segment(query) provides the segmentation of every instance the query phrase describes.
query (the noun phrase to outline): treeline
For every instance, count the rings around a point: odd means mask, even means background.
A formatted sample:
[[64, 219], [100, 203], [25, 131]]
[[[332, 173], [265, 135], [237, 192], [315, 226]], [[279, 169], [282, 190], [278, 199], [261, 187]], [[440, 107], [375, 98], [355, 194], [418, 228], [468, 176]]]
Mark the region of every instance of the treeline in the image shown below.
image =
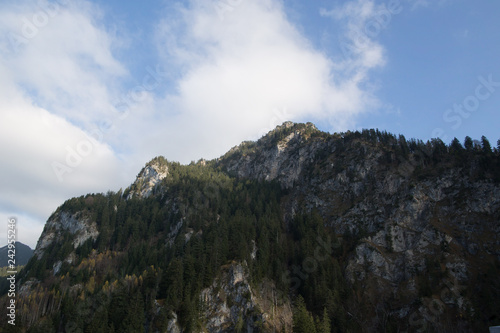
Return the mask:
[[[500, 139], [497, 143], [497, 147], [492, 147], [488, 139], [483, 135], [480, 140], [474, 140], [468, 136], [461, 142], [455, 137], [448, 145], [437, 137], [426, 142], [418, 139], [407, 139], [402, 135], [396, 135], [376, 129], [363, 130], [332, 135], [333, 139], [330, 143], [336, 147], [336, 155], [341, 155], [345, 149], [358, 145], [359, 149], [357, 156], [347, 156], [347, 158], [362, 158], [366, 153], [366, 145], [384, 153], [378, 162], [395, 168], [401, 173], [408, 177], [414, 177], [419, 180], [438, 175], [451, 168], [456, 168], [473, 181], [478, 180], [490, 180], [500, 182]], [[324, 158], [330, 156], [326, 150], [323, 154], [320, 150], [317, 155]]]

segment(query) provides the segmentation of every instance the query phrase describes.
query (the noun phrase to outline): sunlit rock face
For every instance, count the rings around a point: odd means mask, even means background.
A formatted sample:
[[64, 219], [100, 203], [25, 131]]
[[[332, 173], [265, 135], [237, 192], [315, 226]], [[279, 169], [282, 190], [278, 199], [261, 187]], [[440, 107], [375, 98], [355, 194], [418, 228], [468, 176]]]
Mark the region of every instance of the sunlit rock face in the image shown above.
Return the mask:
[[91, 238], [95, 241], [99, 234], [96, 223], [92, 221], [82, 213], [80, 212], [73, 214], [64, 211], [60, 212], [56, 212], [47, 222], [37, 244], [34, 254], [40, 258], [42, 257], [45, 249], [55, 241], [60, 241], [60, 238], [64, 232], [69, 232], [74, 238], [72, 243], [75, 249]]
[[126, 199], [130, 199], [134, 197], [139, 198], [146, 198], [150, 196], [153, 192], [156, 186], [160, 185], [162, 180], [168, 176], [168, 165], [162, 164], [158, 161], [152, 161], [145, 166], [141, 171], [137, 177], [135, 182], [130, 186], [131, 190]]

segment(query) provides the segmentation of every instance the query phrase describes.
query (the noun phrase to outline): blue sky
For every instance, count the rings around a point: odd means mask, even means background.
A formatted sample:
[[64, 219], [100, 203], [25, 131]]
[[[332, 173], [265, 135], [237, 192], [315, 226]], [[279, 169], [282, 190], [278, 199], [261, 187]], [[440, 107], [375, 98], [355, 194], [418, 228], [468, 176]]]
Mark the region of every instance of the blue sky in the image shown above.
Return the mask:
[[[475, 140], [486, 134], [494, 147], [500, 136], [500, 20], [500, 3], [496, 1], [428, 0], [279, 1], [275, 0], [106, 1], [25, 0], [3, 2], [0, 11], [0, 151], [2, 158], [0, 185], [0, 218], [6, 222], [11, 215], [17, 218], [19, 240], [34, 247], [48, 216], [69, 197], [128, 187], [144, 164], [158, 154], [185, 163], [201, 158], [214, 159], [244, 140], [254, 140], [284, 121], [313, 122], [322, 130], [331, 132], [373, 128], [424, 140], [439, 136], [448, 144], [455, 136], [462, 141], [467, 134]], [[0, 229], [0, 246], [6, 243], [6, 233]]]

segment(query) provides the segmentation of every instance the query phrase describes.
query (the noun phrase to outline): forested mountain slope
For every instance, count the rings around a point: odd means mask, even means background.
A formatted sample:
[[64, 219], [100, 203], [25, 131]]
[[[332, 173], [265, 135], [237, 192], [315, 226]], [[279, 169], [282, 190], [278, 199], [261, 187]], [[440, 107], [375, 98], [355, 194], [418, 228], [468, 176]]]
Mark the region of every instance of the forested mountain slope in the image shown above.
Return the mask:
[[[311, 125], [286, 122], [256, 142], [245, 142], [218, 159], [183, 165], [158, 157], [146, 164], [133, 184], [122, 193], [92, 194], [68, 200], [48, 219], [32, 259], [18, 276], [17, 317], [16, 327], [8, 325], [6, 316], [1, 317], [1, 328], [14, 332], [285, 332], [458, 331], [479, 331], [500, 322], [500, 238], [500, 159], [498, 149], [492, 149], [485, 137], [478, 143], [467, 137], [463, 145], [456, 139], [448, 146], [438, 139], [427, 143], [373, 130], [329, 135]], [[5, 308], [9, 299], [3, 289], [0, 307]]]

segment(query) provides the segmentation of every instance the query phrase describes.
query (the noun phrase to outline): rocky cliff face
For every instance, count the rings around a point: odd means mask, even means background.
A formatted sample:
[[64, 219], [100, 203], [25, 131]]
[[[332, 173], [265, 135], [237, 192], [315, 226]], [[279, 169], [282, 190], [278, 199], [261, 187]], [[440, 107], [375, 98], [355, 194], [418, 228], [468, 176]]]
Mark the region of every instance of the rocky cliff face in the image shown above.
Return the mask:
[[[300, 128], [291, 122], [285, 122], [283, 125], [279, 126], [258, 143], [245, 143], [230, 150], [222, 159], [222, 163], [228, 172], [236, 174], [239, 177], [270, 181], [277, 179], [285, 188], [291, 188], [299, 179], [305, 167], [313, 163], [316, 151], [321, 148], [321, 142], [317, 142], [313, 140], [309, 140], [311, 133], [320, 133], [314, 125], [309, 123]], [[280, 135], [285, 136], [277, 140], [272, 137]]]

